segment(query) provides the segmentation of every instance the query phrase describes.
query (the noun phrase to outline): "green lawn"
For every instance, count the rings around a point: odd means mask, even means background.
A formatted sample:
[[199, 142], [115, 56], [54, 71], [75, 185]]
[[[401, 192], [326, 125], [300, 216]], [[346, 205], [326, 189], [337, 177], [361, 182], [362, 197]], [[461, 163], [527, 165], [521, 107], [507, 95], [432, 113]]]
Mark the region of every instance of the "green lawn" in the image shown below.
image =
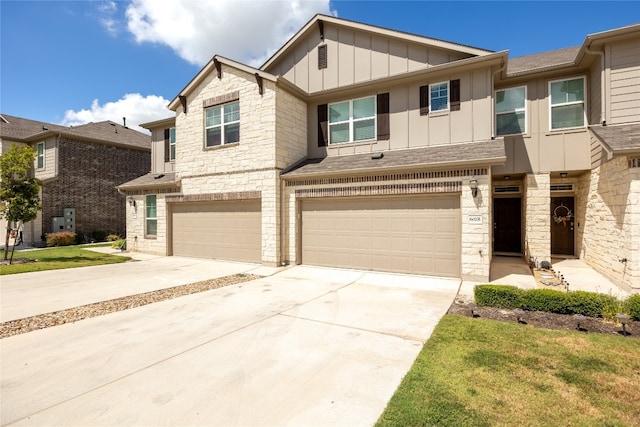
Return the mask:
[[[0, 275], [4, 275], [38, 271], [54, 270], [108, 264], [121, 263], [131, 259], [128, 257], [105, 254], [83, 249], [83, 246], [65, 246], [42, 249], [19, 251], [14, 252], [14, 259], [19, 258], [27, 258], [36, 260], [37, 261], [23, 264], [7, 265], [0, 266]], [[4, 251], [0, 250], [0, 259], [4, 259]], [[108, 244], [99, 246], [110, 246]]]
[[526, 325], [471, 318], [455, 315], [445, 315], [378, 421], [379, 426], [637, 426], [640, 419], [640, 340], [609, 335], [539, 329]]

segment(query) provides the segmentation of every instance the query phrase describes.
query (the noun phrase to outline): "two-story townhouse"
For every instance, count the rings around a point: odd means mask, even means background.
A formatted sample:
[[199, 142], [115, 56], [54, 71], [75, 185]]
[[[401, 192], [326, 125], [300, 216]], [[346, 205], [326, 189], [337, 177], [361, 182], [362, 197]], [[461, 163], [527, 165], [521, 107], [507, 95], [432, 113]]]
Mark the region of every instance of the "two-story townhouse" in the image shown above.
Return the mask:
[[[593, 75], [607, 77], [600, 55], [592, 51], [606, 45], [610, 33], [589, 36], [582, 47], [509, 60], [507, 52], [495, 52], [321, 15], [317, 15], [258, 70], [216, 55], [170, 104], [176, 119], [146, 124], [154, 136], [154, 173], [119, 187], [132, 198], [128, 213], [129, 246], [156, 253], [260, 262], [277, 265], [297, 263], [487, 280], [493, 253], [514, 254], [541, 261], [563, 253], [588, 259], [582, 247], [592, 247], [597, 238], [584, 236], [592, 225], [587, 210], [578, 207], [594, 198], [584, 192], [596, 166], [592, 158], [615, 142], [600, 142], [588, 118], [602, 113], [589, 107], [595, 94], [606, 84], [594, 82]], [[576, 243], [571, 254], [566, 242], [572, 223], [584, 217], [572, 237]], [[612, 35], [637, 39], [638, 29], [634, 27]], [[627, 278], [633, 276], [633, 256], [625, 251]], [[631, 183], [635, 169], [628, 167]], [[605, 221], [615, 228], [617, 219]]]
[[[43, 208], [36, 219], [22, 226], [24, 243], [40, 246], [45, 234], [57, 231], [72, 231], [89, 235], [99, 229], [124, 235], [126, 226], [126, 215], [124, 211], [125, 197], [117, 192], [116, 186], [143, 174], [148, 171], [150, 160], [150, 145], [148, 135], [109, 121], [69, 127], [2, 114], [0, 118], [0, 138], [3, 153], [13, 145], [27, 145], [33, 147], [37, 155], [33, 167], [33, 175], [44, 183], [40, 195]], [[6, 222], [2, 221], [1, 228], [6, 230]]]

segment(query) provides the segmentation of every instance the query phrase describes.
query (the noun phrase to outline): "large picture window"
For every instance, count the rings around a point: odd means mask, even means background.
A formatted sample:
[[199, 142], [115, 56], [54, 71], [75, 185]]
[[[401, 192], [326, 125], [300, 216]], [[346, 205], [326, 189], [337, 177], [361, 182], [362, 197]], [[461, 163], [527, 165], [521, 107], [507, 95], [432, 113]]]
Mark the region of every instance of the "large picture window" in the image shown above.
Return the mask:
[[329, 104], [329, 144], [335, 144], [376, 139], [376, 96], [369, 97]]
[[550, 103], [550, 126], [551, 130], [579, 127], [585, 126], [585, 79], [581, 77], [565, 80], [553, 81], [549, 83]]
[[145, 235], [148, 237], [157, 237], [157, 203], [156, 195], [147, 195], [145, 202]]
[[239, 101], [235, 101], [229, 103], [208, 108], [205, 111], [205, 119], [206, 147], [210, 147], [239, 142], [240, 116], [239, 105]]
[[500, 90], [496, 91], [496, 103], [495, 107], [496, 119], [496, 135], [506, 135], [526, 133], [526, 86], [518, 87]]
[[37, 165], [37, 169], [43, 169], [45, 166], [45, 153], [44, 155], [45, 149], [45, 142], [41, 142], [37, 144], [37, 160], [36, 158]]

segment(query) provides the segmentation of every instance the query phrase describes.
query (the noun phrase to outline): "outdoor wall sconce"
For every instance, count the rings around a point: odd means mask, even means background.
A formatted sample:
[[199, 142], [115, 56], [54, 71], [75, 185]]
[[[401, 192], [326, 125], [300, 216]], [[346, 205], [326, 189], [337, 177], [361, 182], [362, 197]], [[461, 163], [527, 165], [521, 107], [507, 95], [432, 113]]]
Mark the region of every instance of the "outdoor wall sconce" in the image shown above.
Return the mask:
[[561, 172], [560, 175], [561, 178], [567, 178], [568, 174], [567, 172]]
[[472, 197], [477, 197], [478, 189], [478, 183], [477, 179], [474, 178], [469, 181], [469, 186], [471, 190], [472, 194]]
[[135, 208], [136, 206], [136, 201], [134, 199], [130, 197], [129, 199], [128, 197], [128, 201], [129, 205], [130, 206]]

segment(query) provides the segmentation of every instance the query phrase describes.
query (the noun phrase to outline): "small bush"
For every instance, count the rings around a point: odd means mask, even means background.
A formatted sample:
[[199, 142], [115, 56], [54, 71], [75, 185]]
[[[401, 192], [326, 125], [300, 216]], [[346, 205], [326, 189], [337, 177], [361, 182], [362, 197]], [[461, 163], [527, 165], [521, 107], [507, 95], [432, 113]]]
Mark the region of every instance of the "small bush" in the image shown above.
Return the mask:
[[547, 270], [551, 268], [551, 263], [548, 261], [541, 261], [540, 266], [540, 268]]
[[97, 242], [101, 242], [105, 241], [106, 235], [107, 237], [107, 232], [103, 229], [97, 229], [92, 232], [92, 238]]
[[626, 300], [625, 305], [626, 310], [633, 319], [640, 322], [640, 294], [636, 294], [631, 296]]
[[562, 314], [570, 314], [568, 294], [558, 291], [550, 289], [531, 289], [522, 294], [521, 299], [523, 308], [532, 311], [543, 311]]
[[126, 239], [119, 239], [114, 241], [113, 241], [111, 246], [113, 248], [125, 250], [126, 248]]
[[611, 321], [617, 321], [616, 315], [625, 311], [625, 306], [624, 302], [620, 300], [615, 297], [608, 295], [600, 294], [602, 301], [602, 312], [601, 316], [606, 320]]
[[85, 243], [85, 237], [84, 233], [80, 232], [76, 232], [75, 244], [81, 244]]
[[605, 301], [611, 296], [584, 291], [573, 291], [568, 293], [568, 306], [571, 314], [580, 314], [591, 317], [602, 317], [603, 313], [603, 308]]
[[59, 246], [66, 246], [75, 244], [76, 238], [76, 234], [71, 232], [58, 232], [46, 234], [46, 244], [48, 247]]
[[106, 238], [107, 241], [109, 242], [113, 242], [117, 241], [121, 239], [119, 235], [115, 234], [109, 234]]
[[485, 285], [477, 285], [474, 289], [474, 294], [476, 303], [481, 306], [488, 306], [502, 308], [512, 309], [521, 307], [521, 297], [524, 291], [514, 286], [502, 285], [495, 285], [487, 284]]

